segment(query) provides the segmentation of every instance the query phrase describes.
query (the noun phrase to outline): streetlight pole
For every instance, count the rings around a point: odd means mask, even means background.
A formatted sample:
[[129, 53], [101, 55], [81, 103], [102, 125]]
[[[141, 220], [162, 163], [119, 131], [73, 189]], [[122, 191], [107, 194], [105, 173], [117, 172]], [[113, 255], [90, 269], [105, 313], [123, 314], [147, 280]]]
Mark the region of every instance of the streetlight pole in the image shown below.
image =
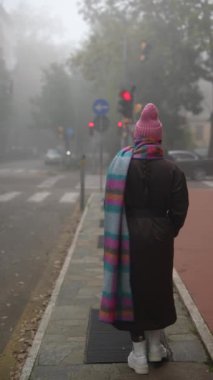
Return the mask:
[[104, 191], [103, 190], [103, 116], [100, 116], [100, 192]]

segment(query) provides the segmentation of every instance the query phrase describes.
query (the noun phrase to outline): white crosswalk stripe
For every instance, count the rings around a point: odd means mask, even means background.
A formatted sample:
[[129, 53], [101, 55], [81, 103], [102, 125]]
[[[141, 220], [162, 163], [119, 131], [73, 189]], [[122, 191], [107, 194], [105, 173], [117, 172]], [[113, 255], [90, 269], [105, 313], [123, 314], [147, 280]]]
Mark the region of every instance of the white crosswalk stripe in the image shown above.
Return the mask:
[[31, 175], [29, 176], [44, 172], [43, 170], [39, 169], [33, 169], [17, 168], [18, 169], [10, 168], [0, 168], [0, 177], [14, 176], [27, 175], [25, 176]]
[[7, 202], [15, 198], [16, 197], [21, 194], [21, 192], [17, 192], [13, 191], [15, 192], [10, 192], [3, 194], [0, 195], [0, 202]]
[[[96, 190], [100, 188], [100, 183], [102, 179], [102, 187], [105, 187], [106, 177], [104, 176], [103, 175], [101, 179], [99, 175], [87, 175], [85, 179], [85, 188], [88, 189], [92, 189]], [[78, 189], [80, 189], [80, 183], [78, 183], [75, 188]]]
[[50, 192], [44, 191], [37, 192], [27, 197], [25, 193], [17, 191], [12, 191], [14, 192], [9, 192], [1, 194], [0, 195], [0, 203], [12, 201], [12, 200], [21, 195], [22, 195], [19, 200], [19, 202], [37, 203], [41, 203], [45, 201], [47, 198], [52, 202], [62, 204], [74, 203], [78, 201], [79, 196], [79, 192], [67, 192], [60, 194], [54, 194], [54, 192]]
[[79, 195], [79, 193], [69, 192], [70, 193], [66, 193], [61, 197], [60, 202], [61, 203], [73, 203], [78, 199]]
[[10, 173], [10, 170], [7, 168], [1, 168], [0, 170], [0, 174], [6, 174]]
[[47, 192], [39, 192], [37, 193], [36, 193], [29, 198], [28, 201], [29, 202], [34, 202], [38, 203], [41, 202], [48, 197], [51, 193]]
[[26, 170], [19, 168], [21, 169], [16, 169], [16, 173], [19, 174], [26, 172], [24, 171]]
[[56, 182], [65, 177], [63, 175], [59, 175], [57, 176], [51, 177], [47, 179], [37, 186], [39, 188], [49, 188], [56, 184]]

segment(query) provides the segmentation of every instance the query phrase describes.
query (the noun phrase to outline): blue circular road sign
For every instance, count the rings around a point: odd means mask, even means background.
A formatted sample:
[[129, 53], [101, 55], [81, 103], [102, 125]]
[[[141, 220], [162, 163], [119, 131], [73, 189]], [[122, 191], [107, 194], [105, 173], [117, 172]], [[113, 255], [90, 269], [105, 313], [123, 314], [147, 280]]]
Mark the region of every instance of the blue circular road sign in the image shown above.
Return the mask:
[[96, 115], [102, 115], [106, 114], [109, 110], [109, 102], [108, 104], [107, 100], [103, 99], [96, 99], [94, 103], [93, 104], [93, 110]]

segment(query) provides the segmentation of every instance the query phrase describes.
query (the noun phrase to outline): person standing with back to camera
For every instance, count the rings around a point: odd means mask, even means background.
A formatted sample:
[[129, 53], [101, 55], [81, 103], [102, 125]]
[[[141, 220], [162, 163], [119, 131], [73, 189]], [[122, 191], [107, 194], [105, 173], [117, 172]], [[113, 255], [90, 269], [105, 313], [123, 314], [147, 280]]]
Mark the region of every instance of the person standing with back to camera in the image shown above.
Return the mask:
[[174, 240], [184, 223], [188, 208], [188, 193], [186, 181], [184, 174], [174, 163], [164, 158], [162, 146], [162, 133], [163, 127], [159, 118], [157, 106], [149, 102], [144, 108], [139, 119], [134, 128], [133, 135], [134, 143], [132, 147], [125, 147], [114, 157], [108, 169], [106, 184], [104, 206], [104, 281], [99, 316], [100, 321], [111, 324], [117, 329], [130, 331], [133, 348], [128, 357], [128, 365], [138, 374], [148, 374], [148, 362], [159, 362], [167, 356], [167, 352], [160, 340], [162, 330], [168, 326], [175, 323], [177, 317], [174, 303], [172, 274], [173, 270]]

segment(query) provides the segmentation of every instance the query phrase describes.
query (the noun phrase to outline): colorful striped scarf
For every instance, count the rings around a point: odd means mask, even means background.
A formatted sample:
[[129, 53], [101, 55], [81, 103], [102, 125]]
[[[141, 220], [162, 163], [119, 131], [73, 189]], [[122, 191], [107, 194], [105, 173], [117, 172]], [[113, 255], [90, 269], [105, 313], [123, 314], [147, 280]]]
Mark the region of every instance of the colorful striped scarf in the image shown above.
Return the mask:
[[99, 316], [100, 320], [107, 323], [113, 323], [116, 321], [133, 321], [134, 319], [132, 294], [130, 284], [130, 266], [129, 243], [129, 235], [124, 205], [124, 193], [127, 174], [130, 162], [132, 157], [138, 159], [163, 159], [163, 152], [160, 145], [155, 145], [146, 140], [145, 142], [138, 144], [133, 147], [127, 147], [121, 150], [114, 158], [109, 167], [107, 175], [106, 183], [104, 209], [105, 213], [104, 228], [104, 281]]

